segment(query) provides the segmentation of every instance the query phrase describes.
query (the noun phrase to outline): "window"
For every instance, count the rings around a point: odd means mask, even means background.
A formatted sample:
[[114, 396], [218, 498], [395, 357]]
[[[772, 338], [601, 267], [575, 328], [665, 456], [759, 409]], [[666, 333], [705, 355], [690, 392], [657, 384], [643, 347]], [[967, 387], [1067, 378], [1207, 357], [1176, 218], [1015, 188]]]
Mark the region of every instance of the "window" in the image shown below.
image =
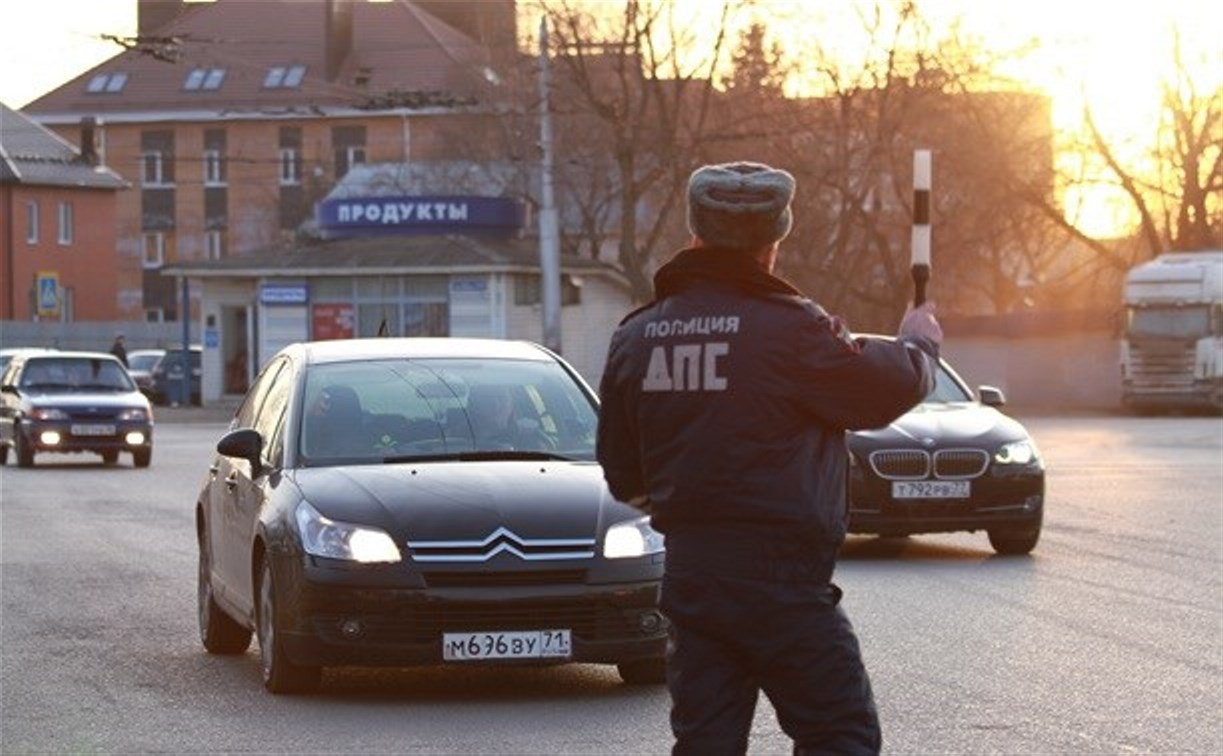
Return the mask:
[[[516, 275], [514, 279], [514, 304], [520, 306], [527, 306], [538, 305], [542, 303], [541, 278], [537, 275]], [[561, 300], [562, 306], [577, 305], [581, 303], [581, 293], [580, 280], [567, 274], [563, 274], [561, 278]]]
[[208, 186], [215, 186], [224, 185], [225, 181], [224, 163], [221, 151], [216, 149], [208, 149], [203, 152], [204, 184]]
[[364, 163], [366, 159], [365, 150], [364, 146], [350, 146], [337, 151], [337, 164], [336, 169], [337, 179], [341, 178], [355, 165]]
[[65, 246], [71, 245], [73, 241], [73, 207], [71, 202], [60, 202], [58, 206], [58, 244]]
[[205, 232], [205, 249], [206, 259], [211, 260], [218, 260], [224, 257], [225, 238], [223, 230], [216, 229]]
[[160, 268], [164, 263], [164, 233], [160, 232], [146, 232], [143, 236], [143, 268]]
[[39, 240], [39, 206], [37, 201], [32, 200], [27, 202], [26, 209], [26, 220], [27, 224], [26, 237], [27, 244], [37, 244]]
[[126, 73], [118, 72], [99, 74], [91, 78], [86, 87], [86, 91], [91, 94], [110, 93], [117, 93], [122, 91], [126, 83], [128, 77]]
[[290, 147], [280, 149], [280, 185], [296, 185], [300, 183], [300, 159], [298, 149]]
[[305, 65], [295, 65], [290, 67], [284, 78], [283, 86], [287, 88], [296, 88], [302, 83], [306, 69]]
[[269, 69], [265, 77], [263, 84], [263, 88], [275, 88], [280, 87], [285, 77], [286, 69], [284, 66], [274, 66]]
[[209, 90], [218, 90], [223, 82], [226, 71], [222, 68], [194, 68], [187, 75], [184, 81], [183, 88], [190, 91]]
[[203, 83], [203, 89], [210, 90], [215, 90], [219, 89], [224, 79], [225, 73], [225, 69], [214, 68], [209, 70], [207, 75]]
[[157, 151], [147, 151], [142, 154], [142, 183], [146, 186], [163, 186], [166, 184], [164, 171], [163, 156], [161, 152]]
[[163, 308], [157, 307], [152, 307], [144, 309], [146, 322], [155, 323], [160, 323], [165, 321], [165, 317]]

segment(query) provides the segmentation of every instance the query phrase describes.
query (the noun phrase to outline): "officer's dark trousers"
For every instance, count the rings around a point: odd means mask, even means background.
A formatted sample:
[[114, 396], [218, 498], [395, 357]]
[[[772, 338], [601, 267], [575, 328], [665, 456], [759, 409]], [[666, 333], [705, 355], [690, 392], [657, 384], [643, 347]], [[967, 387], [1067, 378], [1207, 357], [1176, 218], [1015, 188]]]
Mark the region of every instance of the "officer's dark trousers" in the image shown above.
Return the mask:
[[830, 582], [834, 558], [795, 554], [783, 549], [715, 548], [695, 537], [680, 539], [667, 536], [667, 567], [662, 590], [662, 608], [673, 625], [667, 655], [667, 679], [672, 701], [671, 723], [675, 737], [674, 754], [745, 754], [759, 691], [763, 690], [775, 708], [781, 728], [794, 742], [795, 754], [874, 754], [880, 751], [881, 737], [875, 704], [856, 638], [844, 612], [837, 606], [841, 591]]

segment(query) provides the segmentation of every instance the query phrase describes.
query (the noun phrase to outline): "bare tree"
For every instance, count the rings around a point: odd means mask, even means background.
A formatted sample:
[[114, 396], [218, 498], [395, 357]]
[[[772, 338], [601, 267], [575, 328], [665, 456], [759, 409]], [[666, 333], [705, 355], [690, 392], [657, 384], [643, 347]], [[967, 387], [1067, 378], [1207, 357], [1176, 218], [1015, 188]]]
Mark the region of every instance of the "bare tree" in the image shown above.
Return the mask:
[[559, 0], [543, 3], [556, 45], [555, 120], [561, 158], [575, 168], [558, 175], [562, 201], [576, 204], [587, 247], [598, 250], [607, 238], [616, 238], [615, 259], [632, 285], [633, 297], [642, 302], [652, 295], [651, 273], [662, 251], [671, 243], [678, 210], [682, 210], [682, 187], [695, 162], [701, 144], [707, 140], [713, 78], [725, 56], [725, 38], [731, 3], [723, 3], [718, 13], [715, 39], [700, 56], [691, 54], [700, 49], [691, 31], [675, 15], [675, 5], [664, 0], [625, 0], [614, 18], [596, 15], [609, 7]]

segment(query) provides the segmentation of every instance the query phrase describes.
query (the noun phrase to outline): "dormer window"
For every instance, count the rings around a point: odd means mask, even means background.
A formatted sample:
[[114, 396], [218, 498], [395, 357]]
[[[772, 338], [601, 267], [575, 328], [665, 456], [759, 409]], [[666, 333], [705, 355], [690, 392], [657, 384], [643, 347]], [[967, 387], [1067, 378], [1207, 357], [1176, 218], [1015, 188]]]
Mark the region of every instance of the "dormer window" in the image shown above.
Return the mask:
[[183, 88], [190, 91], [207, 90], [218, 90], [223, 82], [226, 71], [224, 68], [194, 68], [188, 73], [184, 83]]
[[126, 73], [119, 72], [98, 74], [91, 78], [86, 87], [87, 93], [117, 93], [122, 91], [126, 83], [128, 76]]
[[291, 66], [274, 66], [268, 69], [263, 84], [263, 88], [298, 88], [303, 81], [306, 68], [304, 65], [293, 65]]

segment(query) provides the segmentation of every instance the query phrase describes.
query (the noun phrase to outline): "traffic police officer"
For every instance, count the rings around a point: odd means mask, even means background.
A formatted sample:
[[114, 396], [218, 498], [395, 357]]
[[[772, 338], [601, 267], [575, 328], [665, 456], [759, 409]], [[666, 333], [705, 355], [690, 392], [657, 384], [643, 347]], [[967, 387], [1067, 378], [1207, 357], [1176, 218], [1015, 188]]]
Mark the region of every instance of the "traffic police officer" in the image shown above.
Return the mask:
[[789, 173], [752, 162], [705, 166], [690, 175], [687, 218], [695, 240], [656, 272], [654, 301], [627, 317], [613, 336], [601, 386], [598, 456], [613, 496], [642, 506], [667, 541], [661, 607], [672, 624], [666, 668], [676, 753], [744, 753], [759, 691], [765, 691], [797, 752], [876, 753], [882, 738], [870, 685], [850, 622], [838, 605], [842, 591], [832, 583], [835, 555], [846, 533], [847, 429], [883, 427], [915, 405], [930, 391], [941, 331], [928, 304], [907, 313], [896, 341], [852, 337], [841, 323], [772, 272], [780, 241], [790, 232], [794, 179]]

